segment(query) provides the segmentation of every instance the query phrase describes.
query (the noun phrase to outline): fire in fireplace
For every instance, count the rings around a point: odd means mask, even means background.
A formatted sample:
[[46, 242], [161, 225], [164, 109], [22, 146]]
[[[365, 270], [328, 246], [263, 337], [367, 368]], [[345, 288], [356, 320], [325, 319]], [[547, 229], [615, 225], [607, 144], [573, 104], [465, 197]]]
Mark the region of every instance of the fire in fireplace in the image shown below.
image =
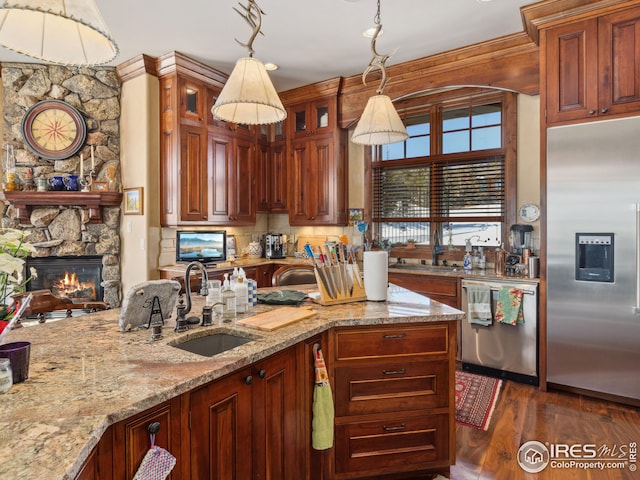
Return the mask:
[[49, 289], [55, 296], [66, 297], [76, 303], [96, 301], [103, 301], [103, 290], [101, 285], [102, 275], [102, 256], [81, 256], [79, 257], [55, 257], [33, 258], [27, 259], [27, 268], [34, 267], [37, 272], [37, 277], [27, 284], [29, 290]]

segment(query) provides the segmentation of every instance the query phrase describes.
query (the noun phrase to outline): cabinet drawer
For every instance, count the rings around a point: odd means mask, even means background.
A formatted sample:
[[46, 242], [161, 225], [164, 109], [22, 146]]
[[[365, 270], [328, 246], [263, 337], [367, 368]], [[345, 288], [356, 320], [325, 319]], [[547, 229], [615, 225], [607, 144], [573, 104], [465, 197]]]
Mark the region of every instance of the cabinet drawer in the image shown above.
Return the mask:
[[340, 416], [383, 413], [421, 409], [444, 407], [448, 405], [449, 380], [448, 375], [448, 361], [408, 361], [378, 362], [372, 365], [354, 367], [348, 366], [335, 368], [336, 415]]
[[348, 329], [336, 331], [336, 360], [376, 358], [391, 356], [403, 356], [421, 354], [448, 354], [448, 339], [449, 331], [447, 325], [420, 326], [415, 327], [403, 325], [397, 326], [379, 327], [371, 329], [364, 328], [352, 330]]
[[336, 427], [336, 474], [371, 471], [377, 474], [387, 471], [397, 472], [431, 467], [438, 462], [446, 462], [449, 456], [448, 414], [395, 418], [364, 422], [343, 424]]

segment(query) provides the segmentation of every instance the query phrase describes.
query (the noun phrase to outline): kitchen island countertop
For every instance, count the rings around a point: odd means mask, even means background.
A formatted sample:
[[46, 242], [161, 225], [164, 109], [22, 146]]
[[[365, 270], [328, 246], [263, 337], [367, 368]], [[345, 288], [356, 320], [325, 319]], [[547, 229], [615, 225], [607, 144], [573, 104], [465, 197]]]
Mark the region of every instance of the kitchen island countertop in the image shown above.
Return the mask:
[[[173, 333], [174, 319], [166, 321], [163, 340], [151, 342], [149, 331], [120, 332], [118, 326], [120, 308], [14, 330], [9, 333], [7, 342], [28, 341], [32, 343], [29, 379], [14, 386], [2, 397], [2, 416], [0, 420], [0, 478], [13, 480], [54, 479], [73, 479], [108, 426], [262, 359], [332, 327], [402, 323], [412, 323], [462, 320], [465, 313], [391, 284], [387, 302], [359, 302], [327, 307], [306, 301], [318, 315], [270, 332], [237, 326], [192, 327], [187, 333]], [[256, 340], [213, 357], [204, 357], [172, 347], [170, 343], [202, 334], [206, 329], [227, 331]], [[203, 304], [203, 297], [195, 296], [192, 311], [199, 315]], [[255, 314], [277, 307], [258, 305]]]

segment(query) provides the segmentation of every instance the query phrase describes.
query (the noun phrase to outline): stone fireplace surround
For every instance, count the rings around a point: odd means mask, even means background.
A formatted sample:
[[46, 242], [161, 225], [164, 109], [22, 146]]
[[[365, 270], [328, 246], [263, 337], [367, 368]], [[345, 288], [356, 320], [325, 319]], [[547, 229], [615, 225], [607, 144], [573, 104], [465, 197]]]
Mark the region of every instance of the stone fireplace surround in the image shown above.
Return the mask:
[[[121, 191], [120, 168], [120, 133], [119, 129], [121, 84], [114, 67], [70, 67], [24, 63], [2, 63], [3, 113], [3, 147], [10, 145], [14, 148], [17, 176], [23, 180], [31, 172], [34, 178], [79, 173], [79, 154], [64, 160], [48, 160], [37, 157], [25, 147], [21, 132], [22, 119], [29, 108], [39, 101], [47, 99], [63, 100], [77, 108], [85, 118], [87, 125], [87, 138], [82, 151], [85, 159], [89, 158], [91, 145], [95, 146], [96, 180], [108, 182], [117, 191]], [[6, 200], [0, 221], [3, 228], [16, 228], [31, 232], [27, 240], [37, 247], [33, 257], [102, 256], [102, 285], [104, 296], [102, 300], [114, 308], [121, 305], [120, 232], [120, 220], [121, 210], [119, 206], [106, 206], [102, 208], [102, 223], [91, 221], [89, 208], [81, 205], [69, 205], [34, 207], [27, 222], [21, 222], [13, 205]]]
[[120, 207], [103, 208], [103, 223], [89, 223], [88, 209], [80, 207], [45, 207], [34, 209], [30, 217], [31, 225], [23, 225], [22, 229], [31, 232], [27, 240], [37, 248], [32, 257], [51, 257], [86, 256], [102, 256], [102, 275], [101, 284], [103, 291], [103, 298], [97, 300], [102, 300], [113, 308], [119, 307], [121, 302], [120, 249], [119, 224]]

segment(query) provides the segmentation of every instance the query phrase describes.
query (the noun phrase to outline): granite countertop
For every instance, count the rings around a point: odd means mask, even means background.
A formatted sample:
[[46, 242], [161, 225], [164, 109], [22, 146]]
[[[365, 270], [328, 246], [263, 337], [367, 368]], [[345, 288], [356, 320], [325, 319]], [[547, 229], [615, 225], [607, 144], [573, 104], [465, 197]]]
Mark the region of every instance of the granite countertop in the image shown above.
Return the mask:
[[477, 279], [494, 280], [510, 282], [516, 281], [520, 282], [539, 283], [541, 279], [518, 275], [497, 275], [493, 268], [482, 269], [474, 269], [466, 271], [461, 267], [443, 266], [435, 266], [407, 263], [400, 264], [390, 263], [387, 270], [391, 273], [397, 273], [431, 275], [445, 276], [469, 279]]
[[[120, 308], [14, 330], [7, 336], [6, 342], [31, 341], [30, 377], [24, 382], [13, 386], [7, 394], [1, 395], [2, 413], [0, 420], [0, 478], [13, 480], [56, 479], [72, 479], [106, 430], [110, 425], [255, 362], [335, 326], [345, 326], [459, 320], [464, 319], [464, 313], [397, 286], [390, 285], [387, 302], [359, 302], [326, 307], [305, 300], [318, 315], [270, 332], [239, 326], [192, 327], [188, 332], [177, 334], [173, 332], [174, 318], [167, 319], [162, 340], [151, 342], [148, 330], [122, 333], [117, 328]], [[170, 343], [200, 334], [207, 330], [224, 330], [256, 340], [210, 358], [197, 355], [172, 347]], [[203, 298], [196, 295], [193, 299], [192, 313], [200, 314], [203, 303]], [[255, 314], [278, 307], [258, 305]]]

